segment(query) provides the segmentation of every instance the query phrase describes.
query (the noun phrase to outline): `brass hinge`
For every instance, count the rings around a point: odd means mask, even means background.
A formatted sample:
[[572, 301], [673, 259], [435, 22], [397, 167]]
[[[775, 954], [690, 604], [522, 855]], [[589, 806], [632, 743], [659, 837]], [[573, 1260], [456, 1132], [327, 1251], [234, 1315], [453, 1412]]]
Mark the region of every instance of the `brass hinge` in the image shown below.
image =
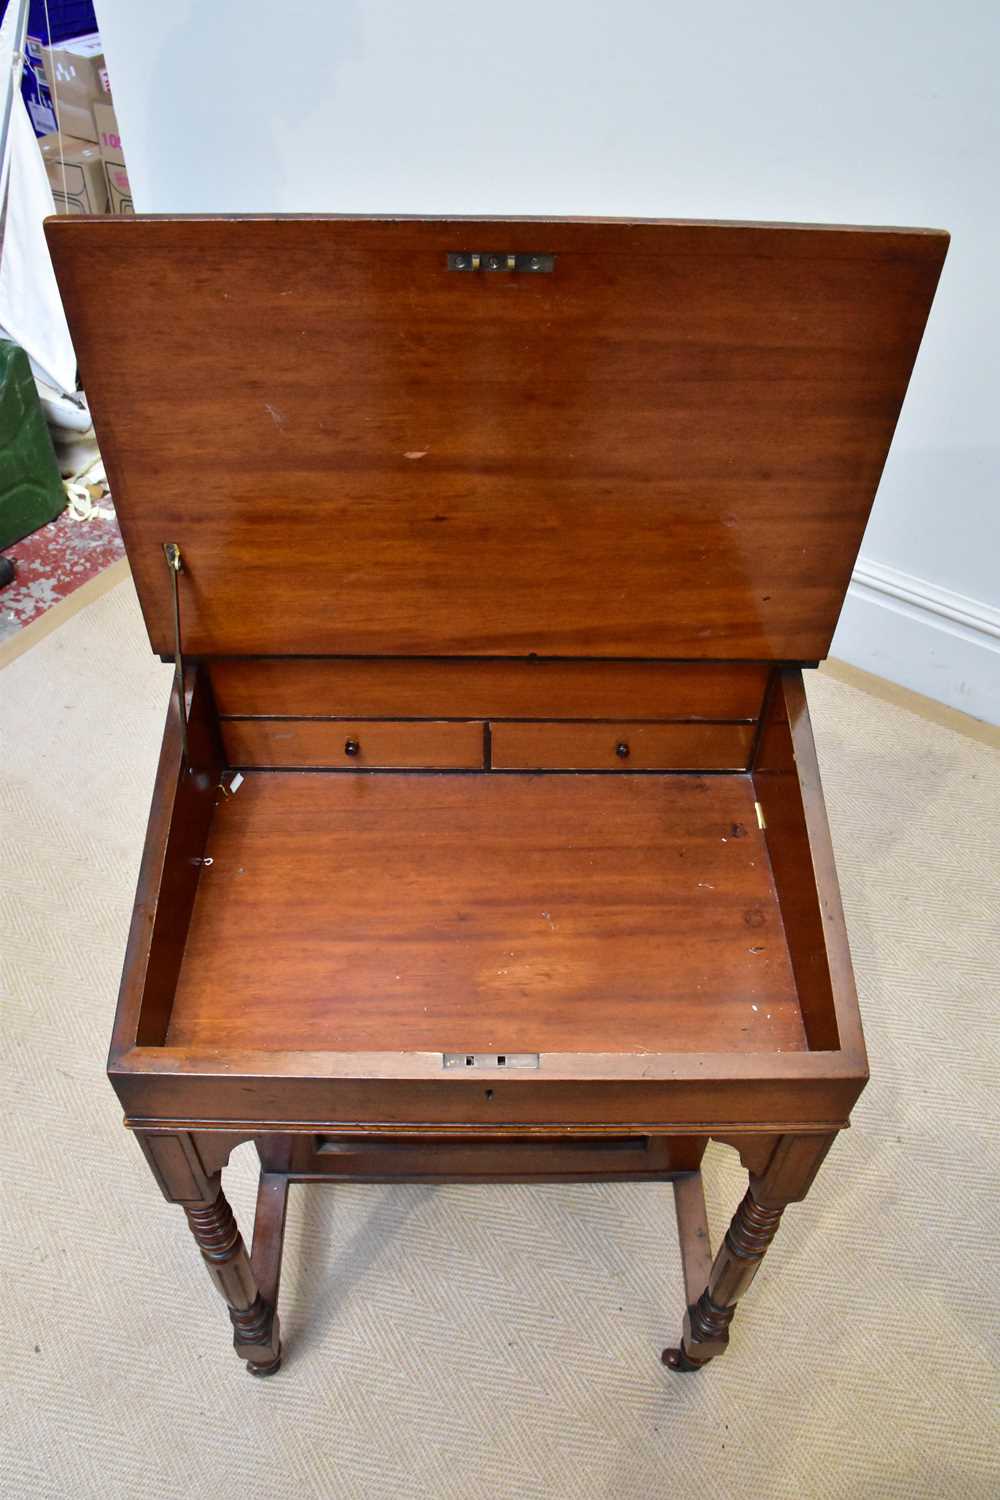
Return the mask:
[[182, 750], [185, 763], [190, 766], [187, 711], [185, 693], [185, 680], [181, 630], [179, 586], [179, 574], [185, 569], [179, 545], [175, 542], [163, 543], [163, 549], [171, 579], [175, 645], [175, 676], [174, 683], [177, 696], [181, 728]]

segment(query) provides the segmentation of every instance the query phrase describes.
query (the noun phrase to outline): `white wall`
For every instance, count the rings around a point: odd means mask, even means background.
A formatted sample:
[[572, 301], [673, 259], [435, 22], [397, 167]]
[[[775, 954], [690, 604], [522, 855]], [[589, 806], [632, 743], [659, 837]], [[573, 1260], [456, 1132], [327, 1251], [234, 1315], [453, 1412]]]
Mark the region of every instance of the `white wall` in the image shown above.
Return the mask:
[[1000, 432], [996, 355], [1000, 345], [1000, 111], [997, 107], [1000, 7], [983, 1], [765, 0], [684, 5], [667, 0], [468, 0], [176, 0], [98, 0], [98, 12], [138, 211], [304, 211], [606, 214], [771, 219], [947, 227], [954, 241], [834, 649], [838, 655], [982, 717], [1000, 718]]

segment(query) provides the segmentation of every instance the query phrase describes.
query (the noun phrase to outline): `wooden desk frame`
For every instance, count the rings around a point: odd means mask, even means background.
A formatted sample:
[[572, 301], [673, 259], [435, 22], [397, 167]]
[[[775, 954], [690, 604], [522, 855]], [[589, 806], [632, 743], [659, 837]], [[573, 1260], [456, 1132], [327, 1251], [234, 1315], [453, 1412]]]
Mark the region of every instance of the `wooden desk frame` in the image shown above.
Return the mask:
[[[503, 1075], [476, 1068], [457, 1077], [442, 1072], [440, 1053], [265, 1052], [233, 1054], [137, 1042], [151, 1014], [170, 1004], [210, 822], [226, 774], [218, 723], [206, 674], [190, 667], [186, 694], [193, 765], [184, 765], [177, 700], [168, 715], [112, 1047], [109, 1073], [165, 1197], [184, 1207], [193, 1234], [231, 1313], [237, 1350], [254, 1374], [270, 1374], [281, 1364], [277, 1302], [288, 1185], [295, 1182], [673, 1181], [688, 1306], [681, 1343], [664, 1351], [664, 1361], [675, 1371], [693, 1371], [724, 1350], [736, 1302], [749, 1285], [787, 1204], [802, 1199], [868, 1077], [865, 1052], [805, 696], [797, 668], [775, 672], [749, 770], [764, 817], [784, 831], [771, 856], [789, 891], [816, 892], [816, 907], [796, 916], [804, 948], [796, 974], [801, 992], [826, 985], [836, 1043], [798, 1052], [545, 1054], [536, 1073]], [[699, 1167], [710, 1137], [737, 1150], [750, 1183], [715, 1261], [711, 1262]], [[262, 1168], [250, 1257], [222, 1190], [221, 1172], [235, 1146], [249, 1140], [256, 1144]], [[817, 1037], [830, 1043], [829, 1023], [817, 1014]]]
[[[110, 1078], [166, 1198], [180, 1205], [233, 1320], [236, 1348], [256, 1375], [276, 1371], [281, 1358], [277, 1305], [287, 1188], [293, 1182], [646, 1180], [674, 1182], [688, 1311], [669, 1367], [695, 1371], [726, 1348], [731, 1319], [789, 1203], [802, 1199], [867, 1079], [865, 1050], [801, 672], [828, 652], [944, 261], [949, 237], [935, 230], [659, 221], [218, 216], [51, 219], [46, 231], [153, 650], [179, 667], [158, 771], [109, 1062]], [[750, 1183], [713, 1262], [698, 1173], [709, 1138], [738, 1150]], [[230, 1151], [250, 1140], [262, 1164], [250, 1255], [221, 1189]]]

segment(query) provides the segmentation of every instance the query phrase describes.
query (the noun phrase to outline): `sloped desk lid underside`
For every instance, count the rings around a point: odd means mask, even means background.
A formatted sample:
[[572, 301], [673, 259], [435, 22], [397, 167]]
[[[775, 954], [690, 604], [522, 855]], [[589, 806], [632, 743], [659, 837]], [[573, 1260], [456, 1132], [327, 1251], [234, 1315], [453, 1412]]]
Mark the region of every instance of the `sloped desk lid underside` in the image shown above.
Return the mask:
[[[197, 654], [537, 655], [816, 660], [826, 655], [888, 450], [948, 242], [941, 232], [662, 222], [139, 217], [50, 219], [46, 230], [152, 644], [163, 655], [174, 648], [164, 541], [182, 546], [185, 650]], [[554, 254], [551, 274], [456, 272], [446, 266], [449, 251]]]

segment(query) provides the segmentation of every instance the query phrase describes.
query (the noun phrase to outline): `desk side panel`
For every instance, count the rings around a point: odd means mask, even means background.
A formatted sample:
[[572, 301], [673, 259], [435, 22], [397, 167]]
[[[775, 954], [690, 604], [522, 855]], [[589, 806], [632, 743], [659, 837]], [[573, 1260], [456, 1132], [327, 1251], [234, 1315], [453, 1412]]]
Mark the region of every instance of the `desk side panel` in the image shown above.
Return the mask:
[[156, 1045], [164, 1040], [183, 955], [205, 847], [223, 765], [217, 723], [208, 676], [194, 666], [185, 674], [191, 766], [185, 765], [177, 694], [170, 698], [128, 939], [111, 1048], [111, 1066], [123, 1051], [134, 1045]]
[[856, 1061], [859, 1070], [867, 1078], [867, 1063], [844, 916], [801, 670], [789, 669], [776, 675], [765, 712], [753, 770], [754, 787], [766, 822], [766, 838], [809, 1047], [815, 1049], [838, 1049]]

